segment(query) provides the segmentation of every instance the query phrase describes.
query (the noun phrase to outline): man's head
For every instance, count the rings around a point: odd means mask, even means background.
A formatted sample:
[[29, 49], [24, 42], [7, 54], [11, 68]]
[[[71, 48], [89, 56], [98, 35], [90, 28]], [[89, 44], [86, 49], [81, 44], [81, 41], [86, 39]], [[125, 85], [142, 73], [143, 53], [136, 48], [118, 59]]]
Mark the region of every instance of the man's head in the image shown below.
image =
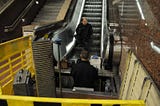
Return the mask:
[[88, 22], [86, 18], [84, 17], [82, 17], [81, 22], [83, 25], [87, 25]]
[[89, 51], [86, 49], [82, 49], [80, 56], [81, 60], [86, 60], [86, 62], [89, 58]]

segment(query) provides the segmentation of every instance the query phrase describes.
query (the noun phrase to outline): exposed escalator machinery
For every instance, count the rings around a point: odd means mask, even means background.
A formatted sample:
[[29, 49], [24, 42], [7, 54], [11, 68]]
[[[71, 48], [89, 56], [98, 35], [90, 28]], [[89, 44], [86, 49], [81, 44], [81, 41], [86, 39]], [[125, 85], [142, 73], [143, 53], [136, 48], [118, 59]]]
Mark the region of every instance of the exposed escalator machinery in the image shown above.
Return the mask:
[[[93, 30], [93, 35], [91, 37], [91, 42], [90, 47], [91, 55], [96, 55], [100, 56], [101, 36], [101, 28], [102, 12], [102, 1], [104, 0], [86, 0], [85, 3], [84, 9], [82, 15], [82, 17], [86, 17], [88, 21], [92, 26]], [[80, 48], [79, 50], [77, 46], [76, 48], [76, 51], [80, 51]]]

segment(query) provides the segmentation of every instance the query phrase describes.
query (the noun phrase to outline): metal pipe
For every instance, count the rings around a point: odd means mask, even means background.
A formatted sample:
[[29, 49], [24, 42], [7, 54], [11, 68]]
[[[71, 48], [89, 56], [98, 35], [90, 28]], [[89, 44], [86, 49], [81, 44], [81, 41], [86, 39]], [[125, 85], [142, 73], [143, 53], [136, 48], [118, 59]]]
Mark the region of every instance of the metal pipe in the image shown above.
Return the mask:
[[60, 93], [60, 97], [62, 97], [62, 89], [61, 76], [61, 70], [60, 57], [60, 46], [59, 48], [60, 45], [58, 43], [58, 63], [59, 75], [59, 83]]
[[62, 97], [62, 88], [61, 75], [61, 70], [60, 57], [60, 48], [61, 42], [62, 40], [58, 38], [54, 41], [55, 45], [56, 43], [58, 47], [58, 62], [59, 76], [59, 83], [60, 93], [60, 97]]
[[156, 52], [159, 54], [160, 54], [160, 47], [156, 46], [153, 41], [151, 43], [150, 41], [151, 48]]

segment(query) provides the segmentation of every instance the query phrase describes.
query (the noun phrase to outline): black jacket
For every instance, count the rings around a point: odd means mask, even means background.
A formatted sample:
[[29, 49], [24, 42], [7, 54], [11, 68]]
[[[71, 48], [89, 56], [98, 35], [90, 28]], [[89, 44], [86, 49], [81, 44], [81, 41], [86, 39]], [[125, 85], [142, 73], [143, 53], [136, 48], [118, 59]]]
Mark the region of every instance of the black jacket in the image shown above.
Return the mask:
[[95, 81], [97, 80], [98, 76], [98, 70], [94, 67], [91, 65], [90, 65], [89, 61], [80, 61], [80, 62], [76, 64], [72, 67], [71, 74], [73, 76], [74, 82], [74, 86], [79, 87], [83, 87], [94, 88]]
[[85, 39], [83, 40], [88, 41], [93, 33], [92, 27], [91, 24], [87, 23], [88, 24], [84, 25], [81, 23], [80, 23], [77, 28], [76, 30], [77, 36], [79, 39]]

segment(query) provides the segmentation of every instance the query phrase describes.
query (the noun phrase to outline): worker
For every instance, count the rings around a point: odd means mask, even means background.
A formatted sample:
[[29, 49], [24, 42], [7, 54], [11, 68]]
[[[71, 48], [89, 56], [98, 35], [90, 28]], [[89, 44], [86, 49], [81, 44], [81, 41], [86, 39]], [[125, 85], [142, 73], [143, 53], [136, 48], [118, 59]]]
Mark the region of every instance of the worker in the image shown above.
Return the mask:
[[91, 24], [90, 25], [85, 17], [82, 17], [81, 22], [76, 29], [76, 34], [77, 32], [76, 37], [77, 45], [85, 47], [88, 47], [90, 43], [91, 40], [90, 40], [93, 33], [92, 27]]
[[72, 66], [71, 73], [72, 76], [74, 80], [74, 87], [84, 87], [91, 88], [95, 88], [95, 82], [97, 81], [98, 75], [98, 70], [94, 67], [91, 65], [90, 66], [89, 58], [89, 54], [88, 50], [84, 49], [81, 52], [80, 56], [80, 60], [76, 64]]

